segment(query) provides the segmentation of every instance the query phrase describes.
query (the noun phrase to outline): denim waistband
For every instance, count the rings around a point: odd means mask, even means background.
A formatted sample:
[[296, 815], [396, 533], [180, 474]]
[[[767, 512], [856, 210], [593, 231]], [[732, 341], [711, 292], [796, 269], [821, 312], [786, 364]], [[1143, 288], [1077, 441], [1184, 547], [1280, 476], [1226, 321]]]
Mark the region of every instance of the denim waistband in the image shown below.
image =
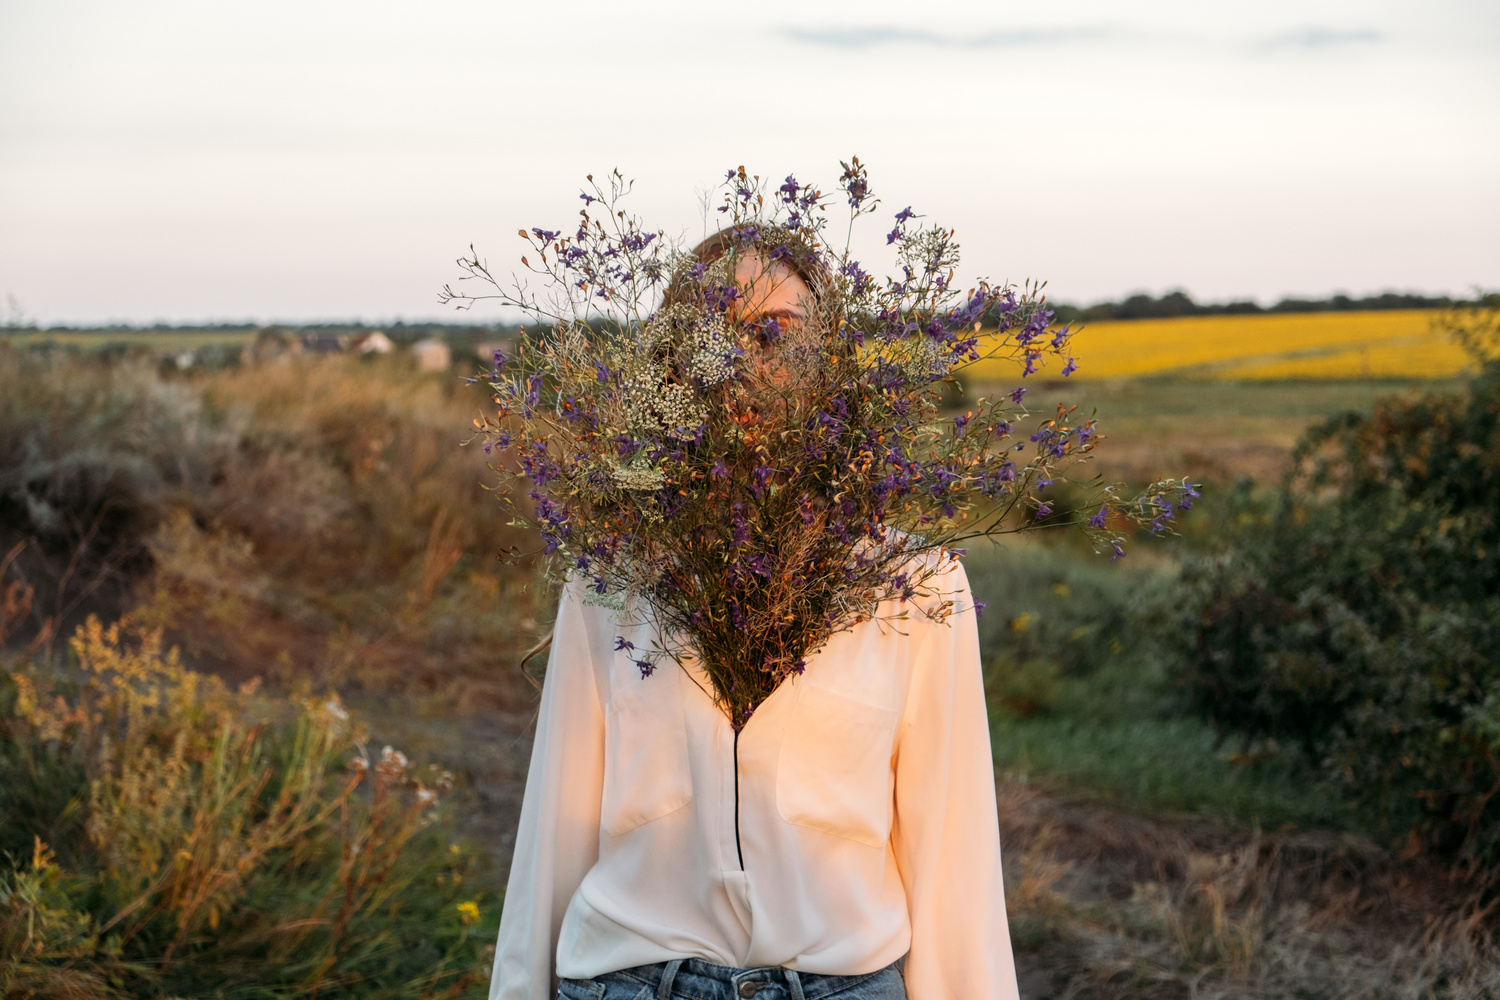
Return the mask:
[[677, 960], [629, 968], [597, 977], [599, 983], [636, 984], [659, 1000], [817, 1000], [847, 991], [849, 1000], [861, 999], [867, 991], [852, 989], [862, 984], [877, 987], [872, 980], [883, 979], [870, 997], [904, 996], [904, 983], [901, 977], [904, 957], [881, 969], [859, 975], [834, 975], [803, 973], [779, 967], [742, 968], [721, 965], [697, 959]]

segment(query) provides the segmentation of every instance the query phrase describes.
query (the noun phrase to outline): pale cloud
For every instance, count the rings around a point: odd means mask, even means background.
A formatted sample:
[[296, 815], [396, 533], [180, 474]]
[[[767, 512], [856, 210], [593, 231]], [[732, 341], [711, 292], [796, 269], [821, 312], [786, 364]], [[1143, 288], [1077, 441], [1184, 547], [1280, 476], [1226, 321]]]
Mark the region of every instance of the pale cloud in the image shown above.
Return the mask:
[[1350, 28], [1340, 29], [1325, 27], [1311, 27], [1281, 33], [1259, 41], [1259, 47], [1269, 50], [1282, 49], [1322, 49], [1353, 45], [1365, 45], [1386, 41], [1386, 36], [1382, 32], [1369, 29]]
[[890, 25], [886, 26], [784, 27], [778, 32], [786, 38], [796, 42], [842, 49], [861, 49], [886, 45], [916, 45], [952, 49], [992, 49], [1031, 46], [1053, 46], [1106, 39], [1116, 34], [1115, 30], [1104, 26], [1041, 30], [988, 31], [963, 34], [946, 34], [919, 29]]

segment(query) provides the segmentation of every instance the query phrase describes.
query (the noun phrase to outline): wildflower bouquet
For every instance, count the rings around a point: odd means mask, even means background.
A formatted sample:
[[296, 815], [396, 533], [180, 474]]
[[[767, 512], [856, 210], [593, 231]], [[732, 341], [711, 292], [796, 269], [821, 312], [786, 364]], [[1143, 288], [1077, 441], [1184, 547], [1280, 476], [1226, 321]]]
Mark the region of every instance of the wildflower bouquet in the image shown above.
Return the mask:
[[[941, 391], [963, 364], [1004, 352], [1029, 376], [1051, 356], [1073, 371], [1068, 328], [1054, 329], [1039, 287], [953, 284], [960, 253], [952, 230], [919, 224], [910, 207], [896, 213], [885, 243], [895, 251], [895, 274], [877, 279], [849, 254], [852, 226], [878, 210], [863, 163], [846, 163], [833, 197], [789, 177], [778, 186], [738, 168], [725, 176], [722, 233], [692, 252], [673, 244], [620, 207], [631, 187], [616, 170], [604, 185], [590, 179], [576, 232], [530, 229], [522, 266], [546, 281], [539, 295], [520, 278], [503, 284], [474, 253], [458, 261], [467, 277], [491, 286], [483, 295], [444, 289], [443, 300], [464, 308], [485, 297], [524, 310], [543, 324], [483, 376], [498, 407], [474, 421], [518, 522], [538, 529], [553, 571], [584, 574], [593, 601], [652, 612], [659, 630], [649, 650], [618, 639], [646, 676], [663, 659], [697, 653], [719, 706], [738, 730], [768, 694], [834, 634], [871, 619], [902, 618], [912, 609], [941, 621], [957, 610], [951, 602], [921, 601], [966, 541], [1033, 526], [1044, 518], [1082, 524], [1104, 549], [1122, 554], [1118, 525], [1131, 521], [1164, 525], [1196, 495], [1188, 483], [1164, 480], [1128, 501], [1104, 488], [1085, 512], [1055, 512], [1043, 491], [1100, 440], [1093, 423], [1066, 409], [1032, 423], [1021, 388], [950, 417], [939, 416]], [[842, 249], [831, 247], [828, 231], [836, 205], [848, 209]], [[987, 324], [996, 330], [982, 353], [980, 331]]]

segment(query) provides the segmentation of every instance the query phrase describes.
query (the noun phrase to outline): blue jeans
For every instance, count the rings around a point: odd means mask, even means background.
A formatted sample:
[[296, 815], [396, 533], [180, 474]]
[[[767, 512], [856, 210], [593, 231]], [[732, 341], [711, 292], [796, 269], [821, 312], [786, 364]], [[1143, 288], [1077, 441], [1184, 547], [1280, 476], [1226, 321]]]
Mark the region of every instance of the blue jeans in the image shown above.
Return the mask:
[[562, 979], [559, 994], [562, 1000], [748, 1000], [862, 1000], [907, 1000], [903, 975], [904, 958], [872, 973], [842, 976], [801, 973], [778, 967], [745, 969], [688, 959], [635, 967], [609, 973], [590, 980]]

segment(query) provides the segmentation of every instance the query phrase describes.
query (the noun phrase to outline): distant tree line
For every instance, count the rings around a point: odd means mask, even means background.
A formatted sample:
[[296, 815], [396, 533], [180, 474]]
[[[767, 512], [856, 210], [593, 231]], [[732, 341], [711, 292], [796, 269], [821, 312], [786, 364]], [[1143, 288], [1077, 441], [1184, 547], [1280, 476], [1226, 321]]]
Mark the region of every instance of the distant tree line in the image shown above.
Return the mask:
[[[1419, 309], [1445, 309], [1469, 304], [1446, 296], [1430, 296], [1389, 292], [1358, 298], [1341, 294], [1325, 299], [1284, 298], [1269, 307], [1248, 299], [1223, 303], [1197, 303], [1183, 290], [1172, 290], [1157, 298], [1140, 292], [1117, 302], [1107, 301], [1087, 306], [1049, 302], [1058, 323], [1213, 315]], [[54, 326], [43, 328], [43, 332], [74, 333], [94, 332], [145, 333], [278, 333], [284, 336], [334, 338], [381, 330], [397, 344], [405, 346], [423, 339], [442, 339], [454, 347], [512, 340], [521, 332], [521, 324], [477, 324], [399, 321], [387, 325], [350, 322], [259, 324], [252, 323]], [[0, 337], [5, 332], [37, 332], [36, 326], [0, 326]]]
[[1181, 317], [1185, 316], [1380, 310], [1432, 309], [1449, 308], [1462, 303], [1447, 296], [1428, 296], [1387, 292], [1378, 295], [1356, 298], [1341, 294], [1325, 299], [1285, 298], [1266, 308], [1251, 300], [1199, 304], [1183, 290], [1173, 290], [1158, 298], [1142, 293], [1132, 295], [1119, 302], [1107, 301], [1084, 307], [1067, 304], [1052, 304], [1057, 321], [1063, 323], [1090, 321]]

